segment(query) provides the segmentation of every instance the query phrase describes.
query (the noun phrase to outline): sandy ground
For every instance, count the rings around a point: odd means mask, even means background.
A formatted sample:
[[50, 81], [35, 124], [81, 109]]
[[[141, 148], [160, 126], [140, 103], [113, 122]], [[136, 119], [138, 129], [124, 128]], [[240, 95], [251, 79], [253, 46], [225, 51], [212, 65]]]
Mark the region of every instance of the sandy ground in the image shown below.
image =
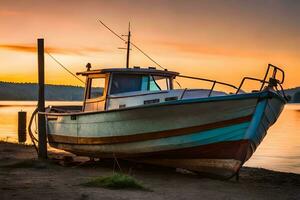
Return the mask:
[[21, 168], [9, 167], [24, 160], [36, 159], [36, 152], [32, 146], [26, 146], [8, 143], [0, 142], [0, 200], [13, 199], [79, 199], [85, 200], [90, 199], [149, 199], [168, 199], [172, 200], [177, 199], [300, 199], [300, 175], [296, 174], [276, 172], [263, 169], [251, 168], [242, 168], [239, 181], [234, 180], [224, 181], [211, 179], [173, 169], [156, 167], [124, 162], [120, 162], [123, 172], [129, 173], [138, 180], [146, 187], [153, 191], [119, 190], [113, 190], [101, 188], [92, 188], [79, 185], [89, 180], [93, 177], [111, 175], [113, 172], [113, 166], [112, 162], [104, 161], [91, 162], [84, 158], [76, 157], [73, 162], [62, 159], [65, 153], [50, 151], [51, 161], [45, 162], [40, 162], [36, 161], [34, 166]]

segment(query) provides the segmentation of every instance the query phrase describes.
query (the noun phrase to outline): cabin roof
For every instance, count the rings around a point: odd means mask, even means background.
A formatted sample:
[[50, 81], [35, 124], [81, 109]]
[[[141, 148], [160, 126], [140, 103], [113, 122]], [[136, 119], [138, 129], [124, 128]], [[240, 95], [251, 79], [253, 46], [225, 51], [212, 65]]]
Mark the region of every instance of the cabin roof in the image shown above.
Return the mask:
[[86, 76], [90, 74], [95, 74], [114, 73], [120, 73], [129, 74], [127, 73], [134, 74], [149, 74], [154, 75], [169, 76], [171, 77], [179, 75], [179, 73], [178, 72], [163, 70], [158, 70], [154, 68], [108, 68], [104, 69], [98, 69], [75, 73], [78, 75], [81, 75]]

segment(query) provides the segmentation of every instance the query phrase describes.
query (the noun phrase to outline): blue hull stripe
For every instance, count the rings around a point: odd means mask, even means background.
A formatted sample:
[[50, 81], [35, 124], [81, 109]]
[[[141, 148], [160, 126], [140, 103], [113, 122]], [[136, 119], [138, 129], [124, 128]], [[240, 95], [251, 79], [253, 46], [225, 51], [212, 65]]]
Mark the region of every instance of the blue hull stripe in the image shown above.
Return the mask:
[[166, 150], [193, 147], [209, 144], [227, 141], [232, 141], [239, 140], [243, 139], [246, 131], [249, 126], [250, 122], [247, 122], [239, 124], [215, 129], [181, 136], [171, 137], [145, 141], [119, 144], [103, 145], [99, 145], [103, 152], [112, 152], [133, 153], [152, 152]]

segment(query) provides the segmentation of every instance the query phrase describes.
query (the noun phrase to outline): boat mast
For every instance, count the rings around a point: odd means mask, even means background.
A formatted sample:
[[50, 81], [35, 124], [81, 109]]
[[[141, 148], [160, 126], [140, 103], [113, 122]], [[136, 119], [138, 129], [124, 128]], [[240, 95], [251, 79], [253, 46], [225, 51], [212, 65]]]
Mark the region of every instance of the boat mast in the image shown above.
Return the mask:
[[129, 68], [129, 62], [130, 48], [130, 39], [131, 35], [130, 28], [130, 21], [129, 23], [128, 29], [128, 33], [127, 37], [128, 35], [127, 46], [127, 51], [126, 64], [126, 68]]
[[[120, 39], [125, 42], [127, 42], [127, 57], [126, 68], [129, 68], [129, 57], [130, 45], [131, 45], [135, 48], [145, 56], [159, 67], [163, 69], [164, 70], [168, 70], [162, 66], [151, 57], [145, 52], [143, 50], [133, 43], [130, 42], [131, 33], [130, 32], [130, 22], [129, 25], [129, 31], [128, 35], [121, 35], [124, 36], [128, 36], [128, 40], [127, 41], [119, 35], [105, 24], [100, 20], [98, 20], [99, 22], [113, 34]], [[126, 49], [124, 48], [118, 48], [121, 49]]]

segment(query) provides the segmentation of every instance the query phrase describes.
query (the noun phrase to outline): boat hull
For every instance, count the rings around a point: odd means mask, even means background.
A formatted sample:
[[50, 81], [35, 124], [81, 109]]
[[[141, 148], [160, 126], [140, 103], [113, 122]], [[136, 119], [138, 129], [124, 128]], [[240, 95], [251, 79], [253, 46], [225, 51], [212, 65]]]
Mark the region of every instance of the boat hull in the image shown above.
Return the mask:
[[71, 152], [78, 155], [103, 158], [111, 158], [115, 157], [132, 160], [139, 162], [155, 164], [166, 166], [183, 168], [202, 173], [229, 178], [237, 172], [245, 161], [249, 159], [266, 134], [267, 129], [276, 121], [285, 103], [277, 94], [269, 91], [262, 93], [211, 98], [177, 101], [171, 103], [154, 105], [114, 111], [85, 114], [70, 115], [48, 114], [48, 138], [51, 146]]
[[223, 142], [196, 147], [157, 152], [150, 153], [136, 154], [103, 154], [102, 152], [98, 152], [94, 145], [77, 145], [57, 143], [52, 143], [51, 147], [62, 149], [73, 153], [77, 155], [86, 156], [97, 158], [113, 158], [115, 157], [132, 161], [137, 162], [158, 165], [162, 166], [186, 169], [212, 177], [223, 178], [230, 178], [239, 170], [242, 165], [246, 155], [252, 155], [252, 150], [250, 141], [242, 140], [238, 141]]

